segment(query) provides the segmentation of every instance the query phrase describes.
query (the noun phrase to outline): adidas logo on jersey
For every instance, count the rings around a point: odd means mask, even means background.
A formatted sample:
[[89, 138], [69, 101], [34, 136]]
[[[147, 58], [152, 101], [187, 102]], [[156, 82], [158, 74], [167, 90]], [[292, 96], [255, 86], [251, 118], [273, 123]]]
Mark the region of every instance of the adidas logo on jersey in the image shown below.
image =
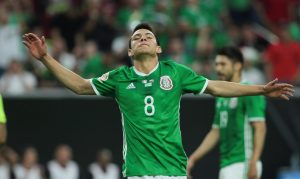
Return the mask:
[[130, 83], [127, 87], [126, 89], [135, 89], [136, 88], [133, 83]]

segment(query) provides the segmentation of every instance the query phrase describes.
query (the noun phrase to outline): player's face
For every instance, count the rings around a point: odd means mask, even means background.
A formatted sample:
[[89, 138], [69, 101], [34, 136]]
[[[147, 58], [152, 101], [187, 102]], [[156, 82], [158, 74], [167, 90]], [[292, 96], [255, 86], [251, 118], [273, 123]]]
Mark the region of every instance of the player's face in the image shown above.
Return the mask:
[[215, 69], [217, 73], [218, 77], [219, 80], [226, 81], [231, 81], [232, 77], [233, 79], [234, 69], [234, 65], [232, 61], [227, 57], [223, 55], [217, 55], [215, 61]]
[[139, 29], [132, 35], [131, 40], [131, 48], [128, 52], [129, 56], [149, 55], [156, 55], [157, 53], [161, 53], [161, 49], [157, 44], [156, 38], [152, 32], [146, 29]]

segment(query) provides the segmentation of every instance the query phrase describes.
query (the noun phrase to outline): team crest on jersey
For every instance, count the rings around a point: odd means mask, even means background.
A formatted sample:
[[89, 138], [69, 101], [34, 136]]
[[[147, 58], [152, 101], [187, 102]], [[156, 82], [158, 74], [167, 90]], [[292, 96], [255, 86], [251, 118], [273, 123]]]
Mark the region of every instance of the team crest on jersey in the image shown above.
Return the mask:
[[229, 107], [232, 108], [236, 108], [238, 103], [238, 98], [231, 98], [229, 102]]
[[160, 87], [164, 90], [171, 90], [173, 87], [172, 81], [170, 77], [168, 76], [163, 76], [161, 77], [160, 78]]
[[109, 72], [108, 72], [104, 74], [99, 78], [99, 80], [100, 82], [105, 81], [107, 80], [109, 76]]

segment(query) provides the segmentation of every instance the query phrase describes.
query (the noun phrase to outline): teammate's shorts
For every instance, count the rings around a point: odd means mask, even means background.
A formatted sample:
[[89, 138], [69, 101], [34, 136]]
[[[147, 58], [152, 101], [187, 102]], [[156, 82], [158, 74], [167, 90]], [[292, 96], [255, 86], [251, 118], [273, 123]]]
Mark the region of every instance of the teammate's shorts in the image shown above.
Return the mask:
[[[248, 169], [248, 164], [247, 166], [245, 162], [238, 162], [240, 163], [235, 163], [225, 167], [221, 168], [220, 172], [219, 173], [219, 179], [247, 179]], [[257, 173], [258, 178], [261, 178], [262, 172], [262, 162], [260, 161], [258, 161], [256, 165]]]
[[138, 176], [134, 177], [128, 177], [128, 179], [187, 179], [187, 177], [185, 176]]

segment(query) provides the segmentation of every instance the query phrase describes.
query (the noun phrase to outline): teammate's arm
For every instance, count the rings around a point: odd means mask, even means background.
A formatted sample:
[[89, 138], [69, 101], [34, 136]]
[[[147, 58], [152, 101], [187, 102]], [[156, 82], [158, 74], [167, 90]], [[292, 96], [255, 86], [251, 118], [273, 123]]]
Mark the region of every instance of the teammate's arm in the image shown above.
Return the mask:
[[251, 179], [256, 179], [257, 177], [256, 163], [260, 158], [263, 148], [265, 139], [266, 131], [266, 126], [264, 121], [253, 121], [255, 122], [251, 122], [254, 132], [253, 151], [251, 158], [249, 162], [249, 167], [248, 178]]
[[95, 94], [95, 93], [90, 84], [89, 80], [85, 79], [84, 79], [78, 75], [64, 67], [53, 58], [47, 53], [47, 48], [45, 42], [45, 37], [39, 38], [37, 35], [30, 33], [29, 34], [25, 34], [23, 37], [23, 43], [25, 44], [32, 56], [41, 61], [56, 77], [56, 78], [68, 88], [74, 92], [78, 94]]
[[214, 96], [231, 97], [245, 96], [260, 95], [264, 95], [270, 97], [278, 97], [287, 100], [289, 99], [289, 97], [293, 96], [294, 90], [292, 85], [284, 83], [276, 83], [279, 81], [276, 79], [272, 81], [265, 85], [245, 85], [233, 82], [219, 81], [210, 80], [208, 83], [207, 87], [204, 92], [210, 94]]
[[187, 167], [187, 171], [189, 174], [197, 161], [198, 161], [211, 150], [213, 149], [219, 140], [219, 128], [212, 128], [198, 148], [195, 150], [189, 158]]

